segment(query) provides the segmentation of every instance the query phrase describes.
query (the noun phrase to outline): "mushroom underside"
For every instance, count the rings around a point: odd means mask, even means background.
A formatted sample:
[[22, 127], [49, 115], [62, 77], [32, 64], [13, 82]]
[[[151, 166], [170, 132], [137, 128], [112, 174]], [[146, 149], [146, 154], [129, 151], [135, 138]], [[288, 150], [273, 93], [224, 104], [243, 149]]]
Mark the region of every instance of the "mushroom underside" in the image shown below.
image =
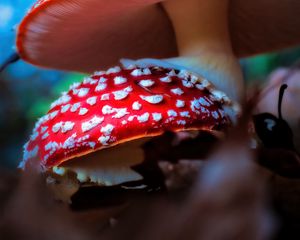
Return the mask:
[[[17, 43], [19, 53], [25, 60], [38, 65], [59, 69], [74, 70], [78, 70], [82, 72], [92, 72], [100, 66], [103, 68], [110, 67], [118, 62], [120, 57], [133, 58], [133, 59], [145, 56], [156, 58], [160, 58], [176, 54], [176, 46], [174, 41], [170, 43], [169, 38], [164, 38], [160, 37], [161, 33], [168, 31], [168, 36], [172, 36], [172, 29], [169, 21], [165, 21], [163, 11], [159, 5], [152, 5], [158, 0], [138, 1], [106, 1], [91, 0], [87, 1], [70, 1], [62, 3], [44, 3], [45, 7], [32, 13], [32, 17], [29, 17], [23, 21], [19, 28], [19, 33]], [[64, 56], [60, 61], [57, 56]]]
[[159, 166], [159, 162], [164, 162], [175, 163], [183, 159], [188, 159], [192, 161], [206, 158], [220, 138], [220, 133], [216, 131], [183, 131], [176, 133], [168, 132], [160, 136], [149, 138], [144, 138], [97, 151], [68, 161], [58, 166], [54, 167], [47, 172], [47, 181], [48, 185], [54, 193], [57, 199], [71, 204], [74, 209], [81, 209], [112, 206], [124, 203], [126, 195], [139, 194], [143, 194], [151, 192], [159, 192], [165, 190], [165, 178]]
[[[145, 57], [160, 58], [174, 57], [178, 55], [176, 40], [171, 23], [163, 9], [157, 4], [158, 0], [136, 1], [109, 1], [91, 0], [83, 1], [74, 0], [70, 1], [46, 1], [32, 9], [28, 16], [24, 19], [19, 28], [17, 42], [18, 51], [22, 58], [34, 64], [46, 67], [87, 72], [91, 72], [100, 67], [108, 67], [116, 64], [120, 58], [124, 57], [136, 59]], [[296, 0], [279, 1], [269, 0], [244, 1], [234, 0], [230, 1], [229, 28], [235, 54], [239, 57], [244, 57], [256, 54], [275, 50], [294, 45], [299, 44], [300, 40], [298, 14], [299, 16], [300, 2]]]

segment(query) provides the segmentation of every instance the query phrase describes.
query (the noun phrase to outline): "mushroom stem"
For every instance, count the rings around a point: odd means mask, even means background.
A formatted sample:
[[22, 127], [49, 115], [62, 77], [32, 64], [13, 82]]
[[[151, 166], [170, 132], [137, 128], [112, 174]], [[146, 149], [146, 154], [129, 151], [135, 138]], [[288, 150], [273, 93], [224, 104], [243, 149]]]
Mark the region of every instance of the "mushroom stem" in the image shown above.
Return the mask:
[[182, 66], [193, 72], [200, 74], [211, 81], [221, 90], [225, 91], [232, 99], [236, 100], [240, 99], [243, 88], [243, 81], [241, 69], [232, 49], [228, 27], [228, 6], [229, 0], [170, 0], [162, 3], [173, 25], [177, 40], [180, 57], [166, 60]]
[[8, 57], [2, 65], [0, 65], [0, 73], [4, 71], [8, 66], [9, 65], [19, 60], [20, 58], [20, 57], [17, 53], [13, 53], [12, 55]]

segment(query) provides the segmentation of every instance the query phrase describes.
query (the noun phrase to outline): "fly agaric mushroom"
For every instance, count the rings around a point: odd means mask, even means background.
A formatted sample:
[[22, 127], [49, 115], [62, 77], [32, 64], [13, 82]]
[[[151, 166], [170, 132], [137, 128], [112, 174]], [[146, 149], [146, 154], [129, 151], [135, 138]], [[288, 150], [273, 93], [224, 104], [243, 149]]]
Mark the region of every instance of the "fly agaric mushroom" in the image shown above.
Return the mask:
[[24, 157], [19, 167], [26, 168], [27, 162], [37, 157], [42, 168], [45, 172], [53, 174], [55, 177], [64, 176], [70, 173], [76, 176], [78, 183], [100, 186], [113, 186], [143, 180], [143, 176], [131, 168], [142, 163], [144, 159], [144, 154], [140, 147], [142, 143], [167, 131], [175, 132], [200, 130], [210, 132], [220, 132], [232, 124], [225, 108], [231, 108], [235, 109], [235, 105], [225, 94], [218, 90], [204, 78], [191, 74], [186, 71], [176, 71], [159, 67], [142, 68], [134, 67], [124, 68], [116, 67], [104, 72], [98, 72], [86, 79], [81, 83], [73, 84], [69, 91], [65, 93], [51, 105], [49, 112], [37, 122], [29, 141], [24, 148]]
[[[300, 2], [296, 0], [283, 1], [267, 0], [242, 1], [238, 0], [213, 1], [201, 0], [170, 0], [166, 1], [154, 0], [135, 1], [131, 0], [121, 1], [103, 1], [99, 0], [69, 1], [40, 0], [34, 6], [21, 23], [18, 29], [17, 40], [17, 51], [23, 59], [34, 64], [52, 68], [90, 72], [100, 67], [108, 67], [114, 65], [123, 57], [135, 59], [145, 57], [165, 58], [176, 57], [179, 53], [190, 58], [172, 59], [172, 61], [202, 75], [215, 83], [219, 89], [226, 91], [232, 99], [239, 97], [242, 86], [241, 75], [238, 65], [233, 55], [243, 57], [285, 47], [299, 43], [300, 39], [298, 15], [300, 7]], [[157, 2], [162, 2], [165, 12]]]

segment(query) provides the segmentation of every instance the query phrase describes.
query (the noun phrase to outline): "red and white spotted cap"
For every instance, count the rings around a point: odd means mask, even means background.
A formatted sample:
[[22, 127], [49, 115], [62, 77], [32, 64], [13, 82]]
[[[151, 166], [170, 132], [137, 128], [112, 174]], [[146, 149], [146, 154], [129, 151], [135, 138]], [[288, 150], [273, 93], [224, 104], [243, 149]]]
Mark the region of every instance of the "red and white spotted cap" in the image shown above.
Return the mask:
[[42, 167], [49, 168], [59, 165], [69, 159], [135, 139], [160, 135], [166, 131], [203, 130], [211, 131], [223, 129], [231, 124], [230, 118], [225, 112], [224, 107], [233, 107], [232, 103], [225, 94], [217, 90], [207, 80], [189, 73], [183, 70], [179, 71], [160, 67], [142, 68], [134, 66], [126, 68], [114, 67], [105, 72], [95, 72], [90, 78], [85, 78], [83, 82], [74, 84], [70, 88], [68, 92], [64, 92], [60, 98], [53, 102], [48, 113], [37, 122], [29, 141], [24, 148], [24, 157], [20, 167], [24, 167], [29, 159], [39, 157]]

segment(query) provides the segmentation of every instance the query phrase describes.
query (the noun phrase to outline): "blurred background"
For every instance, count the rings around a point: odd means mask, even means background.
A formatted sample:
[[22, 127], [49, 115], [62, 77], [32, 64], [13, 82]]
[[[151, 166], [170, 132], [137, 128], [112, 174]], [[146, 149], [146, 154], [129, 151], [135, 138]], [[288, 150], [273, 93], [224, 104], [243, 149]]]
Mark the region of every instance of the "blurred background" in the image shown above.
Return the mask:
[[[54, 71], [38, 68], [21, 61], [9, 66], [4, 72], [0, 74], [0, 149], [1, 153], [0, 162], [0, 167], [15, 168], [22, 157], [22, 146], [26, 142], [37, 119], [46, 113], [51, 102], [55, 100], [63, 90], [67, 90], [70, 84], [81, 80], [84, 75], [76, 73], [67, 73], [59, 71]], [[0, 0], [0, 64], [14, 52], [15, 31], [18, 24], [28, 9], [36, 0]], [[279, 67], [290, 66], [300, 57], [300, 48], [295, 48], [284, 51], [240, 60], [248, 83], [252, 83], [256, 81], [262, 83], [266, 80], [271, 71]]]

